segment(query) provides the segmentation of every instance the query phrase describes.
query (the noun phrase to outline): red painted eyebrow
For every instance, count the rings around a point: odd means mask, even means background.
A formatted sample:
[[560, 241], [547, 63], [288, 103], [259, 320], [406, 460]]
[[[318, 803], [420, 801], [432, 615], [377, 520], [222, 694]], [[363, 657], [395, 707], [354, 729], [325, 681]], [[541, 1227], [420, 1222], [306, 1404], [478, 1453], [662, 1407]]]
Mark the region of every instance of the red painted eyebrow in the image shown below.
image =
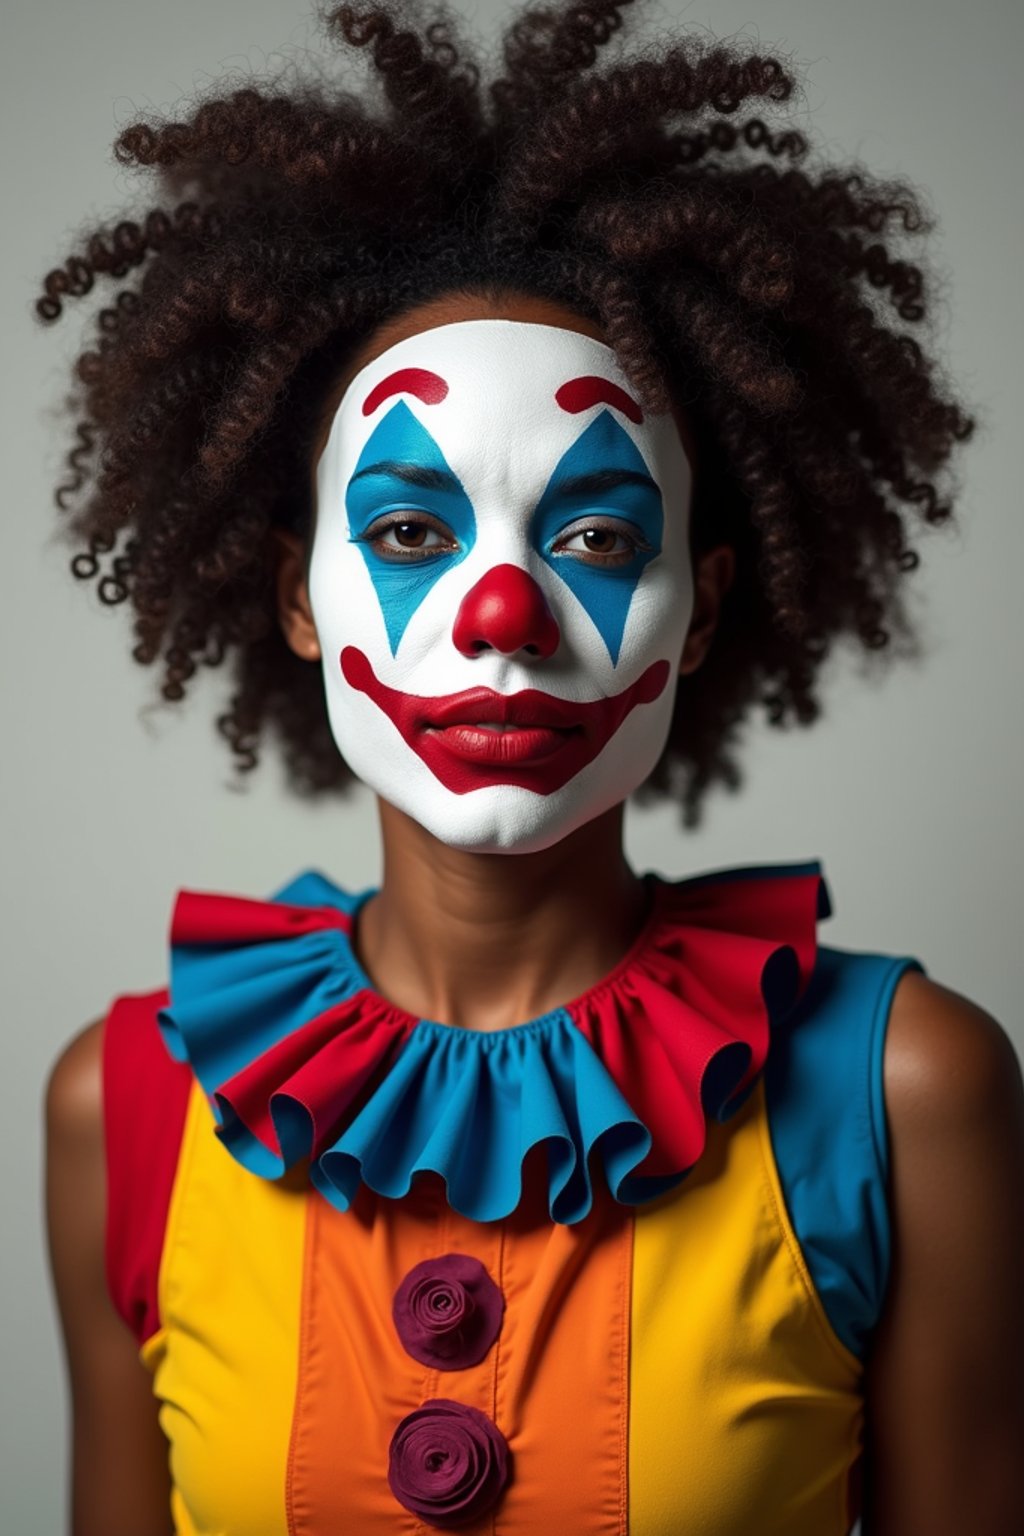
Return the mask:
[[392, 373], [374, 387], [363, 402], [362, 411], [364, 416], [370, 415], [385, 400], [398, 393], [411, 393], [426, 404], [437, 404], [444, 400], [449, 390], [447, 383], [436, 373], [421, 368], [409, 367]]
[[643, 422], [643, 412], [639, 404], [621, 388], [612, 382], [599, 376], [585, 376], [568, 381], [556, 391], [555, 398], [558, 405], [564, 410], [571, 413], [581, 412], [597, 404], [606, 403], [619, 411], [636, 424]]

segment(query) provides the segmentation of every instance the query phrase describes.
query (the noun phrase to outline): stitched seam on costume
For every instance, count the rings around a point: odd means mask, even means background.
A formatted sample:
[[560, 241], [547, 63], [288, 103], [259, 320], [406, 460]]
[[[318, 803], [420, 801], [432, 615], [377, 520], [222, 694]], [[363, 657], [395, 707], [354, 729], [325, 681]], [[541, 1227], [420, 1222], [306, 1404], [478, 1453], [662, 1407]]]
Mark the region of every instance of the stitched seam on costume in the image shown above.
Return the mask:
[[307, 1186], [304, 1196], [303, 1274], [300, 1289], [300, 1306], [298, 1352], [295, 1393], [285, 1478], [285, 1511], [288, 1536], [299, 1536], [295, 1510], [295, 1467], [299, 1431], [305, 1395], [306, 1364], [313, 1327], [312, 1319], [314, 1262], [318, 1219], [321, 1203], [313, 1195], [312, 1186]]
[[[450, 1227], [449, 1207], [446, 1187], [437, 1188], [438, 1181], [432, 1179], [430, 1189], [430, 1204], [435, 1207], [438, 1217], [435, 1253], [445, 1254], [450, 1251], [449, 1231]], [[421, 1394], [421, 1402], [440, 1396], [441, 1370], [435, 1367], [427, 1367]], [[436, 1528], [427, 1526], [421, 1518], [414, 1514], [414, 1536], [432, 1536]]]
[[857, 1443], [857, 1432], [860, 1423], [856, 1415], [851, 1421], [848, 1434], [846, 1467], [839, 1486], [839, 1517], [838, 1536], [847, 1536], [853, 1524], [853, 1515], [851, 1493], [851, 1473], [860, 1448]]
[[628, 1236], [622, 1244], [623, 1254], [621, 1266], [620, 1314], [622, 1321], [620, 1327], [620, 1347], [619, 1398], [620, 1403], [619, 1434], [619, 1536], [627, 1536], [629, 1504], [629, 1460], [630, 1371], [632, 1336], [632, 1290], [636, 1212], [634, 1208], [628, 1215]]
[[[885, 971], [876, 995], [869, 1038], [870, 1048], [867, 1054], [868, 1067], [866, 1085], [868, 1116], [872, 1137], [872, 1149], [877, 1172], [885, 1189], [888, 1171], [891, 1166], [891, 1140], [886, 1122], [879, 1124], [876, 1116], [871, 1069], [875, 1052], [875, 1043], [880, 1028], [887, 1037], [889, 1020], [896, 987], [904, 974], [918, 963], [910, 957], [895, 957]], [[882, 1096], [883, 1117], [886, 1109], [884, 1097], [884, 1039], [882, 1045]]]
[[157, 1278], [157, 1304], [160, 1326], [158, 1333], [169, 1339], [168, 1312], [168, 1298], [171, 1284], [170, 1273], [179, 1248], [178, 1242], [187, 1187], [192, 1173], [198, 1132], [200, 1106], [206, 1108], [206, 1098], [198, 1080], [194, 1080], [189, 1094], [176, 1169], [169, 1202]]
[[869, 1338], [877, 1326], [889, 1289], [892, 1269], [894, 1212], [890, 1183], [892, 1158], [891, 1139], [887, 1125], [877, 1123], [872, 1069], [875, 1055], [875, 1043], [879, 1029], [883, 1032], [881, 1055], [881, 1076], [880, 1093], [883, 1118], [887, 1113], [884, 1089], [884, 1054], [895, 991], [902, 976], [919, 964], [910, 957], [896, 957], [885, 971], [882, 984], [877, 993], [869, 1037], [865, 1086], [868, 1120], [870, 1126], [874, 1171], [880, 1185], [887, 1228], [886, 1270], [878, 1299], [878, 1311], [869, 1332]]
[[[491, 1381], [491, 1417], [494, 1424], [501, 1430], [498, 1412], [499, 1379], [501, 1359], [502, 1329], [500, 1326], [493, 1348], [493, 1357]], [[503, 1218], [498, 1225], [498, 1254], [497, 1263], [498, 1275], [497, 1282], [503, 1298], [506, 1294], [505, 1279], [505, 1267], [507, 1232], [507, 1218]], [[496, 1506], [490, 1513], [491, 1536], [498, 1536], [498, 1510]]]
[[169, 1337], [169, 1331], [166, 1326], [161, 1326], [143, 1342], [138, 1351], [139, 1359], [144, 1368], [152, 1375], [157, 1369], [160, 1362], [155, 1357], [160, 1355], [165, 1348]]
[[789, 1220], [781, 1190], [777, 1183], [777, 1171], [771, 1145], [763, 1078], [760, 1078], [756, 1092], [760, 1099], [758, 1107], [758, 1142], [762, 1162], [763, 1180], [778, 1229], [807, 1298], [821, 1334], [839, 1361], [846, 1367], [853, 1366], [859, 1374], [863, 1369], [863, 1362], [852, 1352], [835, 1331], [811, 1276], [797, 1238]]

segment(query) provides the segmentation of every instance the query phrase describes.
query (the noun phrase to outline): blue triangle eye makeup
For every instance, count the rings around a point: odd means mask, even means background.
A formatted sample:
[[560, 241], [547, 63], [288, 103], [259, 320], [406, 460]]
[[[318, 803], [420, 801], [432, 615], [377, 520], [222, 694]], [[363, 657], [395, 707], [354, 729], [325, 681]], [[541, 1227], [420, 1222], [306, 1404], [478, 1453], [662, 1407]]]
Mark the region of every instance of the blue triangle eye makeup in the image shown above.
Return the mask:
[[[617, 663], [633, 594], [647, 564], [660, 553], [663, 534], [662, 496], [639, 450], [607, 409], [587, 426], [558, 462], [533, 513], [530, 526], [531, 543], [544, 561], [582, 604], [604, 642], [613, 665]], [[391, 651], [394, 656], [412, 616], [441, 576], [465, 559], [475, 544], [478, 526], [471, 500], [435, 440], [402, 400], [389, 411], [367, 439], [347, 487], [345, 501], [351, 540], [358, 545], [380, 603]], [[417, 513], [427, 514], [450, 529], [457, 547], [411, 557], [387, 557], [366, 536], [376, 523], [384, 532], [387, 515], [414, 521]], [[632, 553], [603, 562], [559, 544], [567, 530], [592, 518], [636, 541]]]
[[[662, 496], [635, 444], [607, 410], [602, 412], [568, 449], [553, 471], [533, 517], [532, 542], [548, 565], [584, 606], [606, 645], [613, 665], [617, 663], [633, 594], [647, 564], [661, 552], [663, 533]], [[632, 558], [615, 564], [594, 564], [557, 549], [562, 531], [589, 515], [606, 517], [633, 527], [640, 539]]]
[[[351, 538], [357, 542], [380, 602], [392, 655], [396, 652], [410, 619], [441, 575], [466, 558], [476, 540], [476, 521], [472, 505], [458, 477], [452, 472], [433, 436], [417, 419], [403, 400], [390, 410], [367, 439], [347, 488], [345, 502]], [[428, 513], [449, 527], [461, 548], [426, 557], [391, 560], [377, 552], [365, 537], [367, 530], [390, 511], [399, 520], [403, 511], [412, 519], [416, 511]]]

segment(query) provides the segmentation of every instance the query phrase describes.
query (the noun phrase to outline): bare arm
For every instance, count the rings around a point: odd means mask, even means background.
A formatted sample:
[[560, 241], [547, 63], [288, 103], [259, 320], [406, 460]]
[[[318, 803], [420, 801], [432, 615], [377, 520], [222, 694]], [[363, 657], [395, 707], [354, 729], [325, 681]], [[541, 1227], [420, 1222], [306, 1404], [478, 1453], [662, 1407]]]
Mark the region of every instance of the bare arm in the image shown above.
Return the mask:
[[159, 1426], [150, 1377], [139, 1360], [137, 1343], [109, 1300], [104, 1267], [106, 1179], [102, 1114], [102, 1023], [91, 1024], [68, 1045], [52, 1069], [46, 1096], [47, 1148], [46, 1203], [51, 1263], [70, 1379], [72, 1410], [72, 1536], [168, 1536], [172, 1530], [167, 1442]]
[[889, 1026], [884, 1072], [892, 1151], [893, 1265], [887, 1301], [867, 1366], [867, 1440], [864, 1536], [1017, 1536], [1024, 1527], [1024, 1095], [1017, 1056], [1006, 1033], [983, 1009], [916, 972], [898, 984]]

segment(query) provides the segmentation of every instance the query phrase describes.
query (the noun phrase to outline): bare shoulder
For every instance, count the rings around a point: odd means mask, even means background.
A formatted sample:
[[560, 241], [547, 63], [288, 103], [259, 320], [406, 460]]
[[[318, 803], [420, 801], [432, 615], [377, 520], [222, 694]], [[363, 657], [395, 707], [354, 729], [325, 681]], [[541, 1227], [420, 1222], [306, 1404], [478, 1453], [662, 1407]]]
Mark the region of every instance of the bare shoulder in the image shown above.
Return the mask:
[[104, 1019], [96, 1020], [81, 1029], [63, 1048], [51, 1067], [45, 1092], [47, 1215], [51, 1252], [60, 1302], [66, 1284], [75, 1285], [87, 1271], [85, 1257], [99, 1255], [105, 1214], [106, 1188], [106, 1163], [103, 1104], [103, 1055]]
[[1024, 1465], [1018, 1452], [1024, 1433], [1024, 1204], [1024, 1088], [1014, 1044], [1000, 1024], [975, 1002], [919, 973], [907, 972], [898, 983], [891, 1008], [884, 1060], [884, 1083], [891, 1155], [892, 1264], [886, 1298], [867, 1363], [867, 1466], [864, 1529], [873, 1536], [897, 1536], [926, 1529], [933, 1536], [1004, 1536], [1017, 1529], [1024, 1500]]
[[46, 1085], [45, 1106], [48, 1139], [52, 1147], [83, 1151], [101, 1146], [103, 1123], [103, 1057], [104, 1019], [100, 1018], [88, 1024], [70, 1039], [52, 1065]]
[[892, 1001], [884, 1057], [884, 1083], [887, 1108], [893, 1135], [918, 1136], [941, 1126], [945, 1133], [1020, 1115], [1024, 1106], [1021, 1068], [1014, 1044], [1001, 1024], [986, 1010], [968, 998], [918, 972], [908, 971], [899, 979]]

